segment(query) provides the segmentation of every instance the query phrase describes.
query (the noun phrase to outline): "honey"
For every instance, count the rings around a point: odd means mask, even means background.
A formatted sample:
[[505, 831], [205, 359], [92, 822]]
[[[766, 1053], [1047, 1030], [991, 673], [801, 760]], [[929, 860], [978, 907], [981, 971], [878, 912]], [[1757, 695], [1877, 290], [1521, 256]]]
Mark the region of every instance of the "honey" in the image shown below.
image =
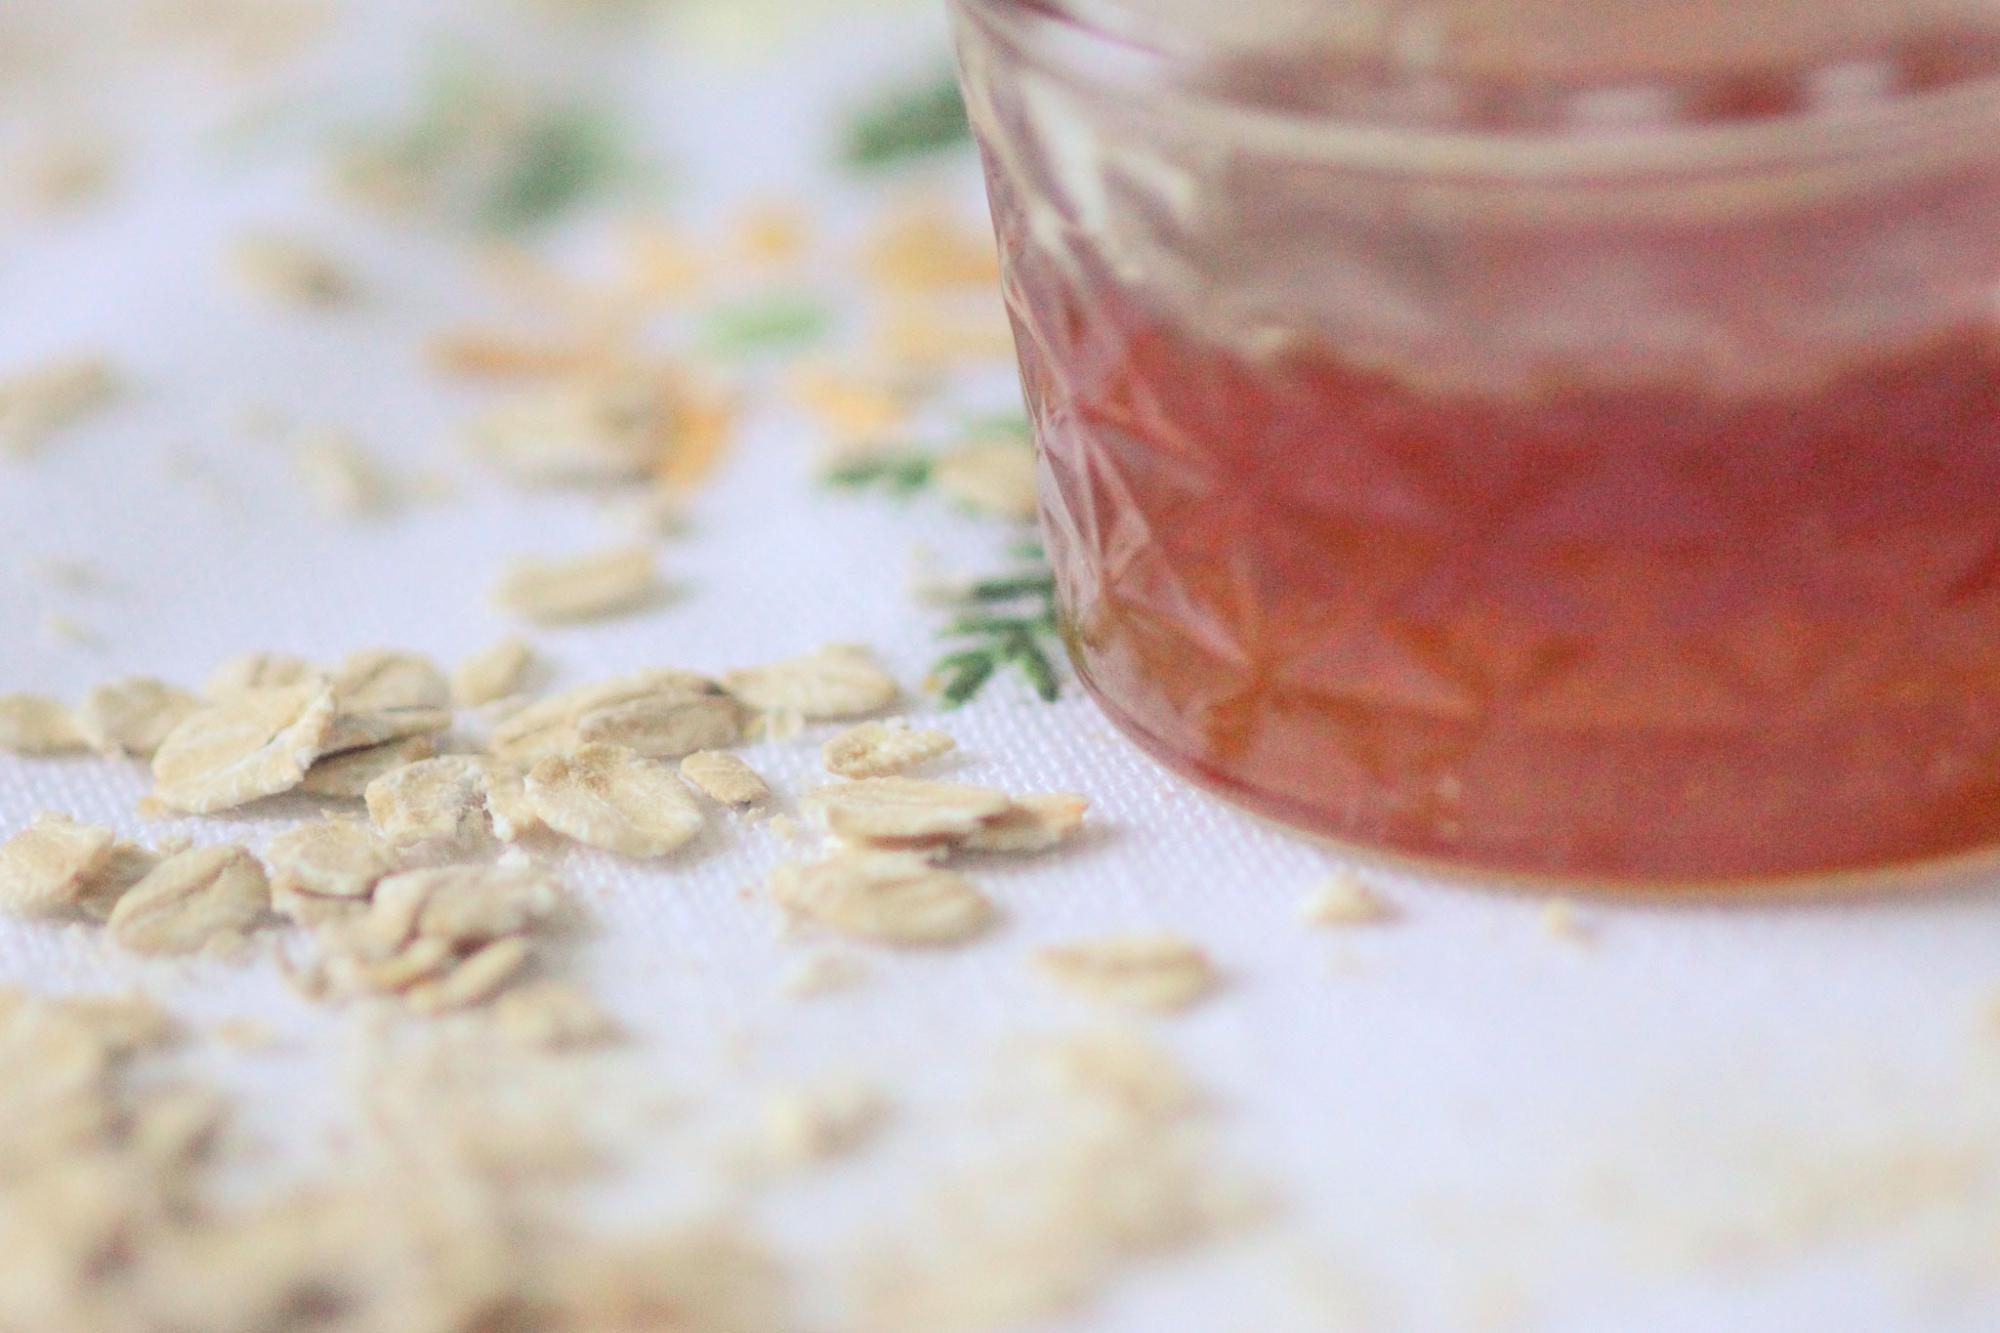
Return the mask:
[[[1485, 870], [1661, 885], [1828, 875], [1936, 861], [2000, 845], [2000, 155], [1900, 153], [1886, 175], [1823, 157], [1769, 178], [1671, 182], [1639, 205], [1566, 183], [1560, 208], [1511, 184], [1486, 209], [1357, 175], [1350, 189], [1240, 153], [1212, 157], [1192, 186], [1157, 187], [1106, 129], [1096, 198], [1080, 188], [1076, 154], [1046, 126], [1047, 88], [1006, 89], [971, 72], [1026, 388], [1041, 440], [1044, 513], [1078, 673], [1118, 725], [1170, 768], [1284, 823], [1373, 848]], [[1163, 203], [1193, 190], [1234, 191], [1228, 202]]]

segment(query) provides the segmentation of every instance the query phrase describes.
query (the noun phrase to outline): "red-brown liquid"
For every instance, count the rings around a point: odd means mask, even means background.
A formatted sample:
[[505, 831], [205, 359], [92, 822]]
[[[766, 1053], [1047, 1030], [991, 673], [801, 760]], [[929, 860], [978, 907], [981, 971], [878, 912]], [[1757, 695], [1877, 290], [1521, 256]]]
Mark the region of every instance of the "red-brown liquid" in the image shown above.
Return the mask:
[[[1487, 393], [1348, 363], [1341, 347], [1303, 339], [1254, 355], [1150, 307], [1103, 264], [1046, 263], [1024, 236], [1006, 181], [994, 185], [1027, 386], [1043, 444], [1045, 514], [1080, 675], [1122, 727], [1167, 764], [1267, 814], [1338, 838], [1484, 868], [1661, 882], [1820, 874], [1940, 858], [2000, 844], [2000, 336], [1972, 319], [1766, 383], [1665, 377], [1624, 382], [1557, 364], [1525, 392]], [[1788, 252], [1784, 236], [1714, 240], [1717, 291], [1766, 279], [1742, 266]], [[1974, 206], [1999, 221], [1990, 181], [1954, 183], [1910, 207]], [[1869, 228], [1867, 214], [1792, 221], [1830, 246], [1824, 228]], [[1573, 238], [1549, 236], [1535, 263], [1558, 257]]]

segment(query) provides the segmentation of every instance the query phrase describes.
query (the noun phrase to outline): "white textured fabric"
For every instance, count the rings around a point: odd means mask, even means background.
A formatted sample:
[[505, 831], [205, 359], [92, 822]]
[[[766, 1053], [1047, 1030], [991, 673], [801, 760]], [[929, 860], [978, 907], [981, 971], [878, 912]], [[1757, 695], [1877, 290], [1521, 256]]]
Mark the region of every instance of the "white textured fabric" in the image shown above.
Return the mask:
[[[1102, 1017], [1048, 988], [1026, 965], [1038, 945], [1102, 932], [1166, 927], [1204, 941], [1228, 976], [1225, 992], [1186, 1016], [1150, 1025], [1213, 1089], [1219, 1153], [1269, 1184], [1280, 1206], [1270, 1227], [1215, 1254], [1138, 1273], [1070, 1327], [1154, 1333], [1357, 1328], [1786, 1329], [1984, 1328], [2000, 1318], [2000, 1035], [1990, 1029], [2000, 902], [1991, 891], [1828, 906], [1581, 904], [1586, 943], [1550, 938], [1537, 900], [1473, 887], [1380, 880], [1400, 919], [1340, 933], [1300, 925], [1299, 895], [1341, 863], [1335, 854], [1242, 817], [1165, 776], [1074, 695], [1046, 707], [1009, 682], [944, 722], [963, 750], [950, 774], [1017, 790], [1080, 790], [1094, 800], [1090, 836], [1054, 857], [975, 872], [1005, 908], [1005, 930], [978, 946], [924, 957], [871, 955], [864, 986], [805, 1004], [781, 997], [780, 981], [801, 954], [752, 887], [787, 849], [768, 833], [720, 821], [689, 853], [653, 868], [577, 851], [564, 868], [600, 923], [576, 965], [689, 1104], [722, 1116], [762, 1090], [829, 1071], [858, 1071], [893, 1090], [899, 1119], [878, 1149], [766, 1204], [757, 1220], [793, 1256], [835, 1256], [873, 1225], [909, 1212], [917, 1185], [970, 1146], [939, 1129], [980, 1115], [1010, 1039], [1097, 1027]], [[507, 556], [589, 548], [607, 535], [588, 502], [514, 494], [455, 453], [449, 435], [477, 395], [442, 388], [422, 367], [425, 336], [490, 305], [455, 248], [328, 204], [298, 163], [225, 167], [194, 146], [218, 121], [198, 69], [117, 85], [80, 70], [60, 97], [112, 123], [128, 165], [105, 209], [61, 226], [9, 221], [0, 258], [0, 367], [84, 346], [104, 348], [133, 378], [127, 400], [25, 462], [0, 462], [0, 686], [77, 697], [93, 682], [139, 671], [195, 685], [222, 658], [256, 647], [326, 659], [382, 643], [455, 660], [515, 629], [483, 599]], [[871, 643], [913, 685], [938, 649], [902, 575], [913, 546], [966, 573], [990, 568], [1006, 538], [930, 504], [831, 496], [812, 482], [809, 428], [785, 412], [759, 410], [720, 476], [693, 505], [693, 533], [660, 546], [680, 595], [646, 616], [531, 636], [570, 684], [658, 663], [721, 670], [843, 639]], [[686, 172], [691, 217], [765, 194], [822, 199], [833, 223], [853, 213], [825, 166], [832, 106], [883, 70], [920, 68], [942, 25], [905, 15], [709, 69], [662, 40], [551, 54], [630, 94]], [[248, 1092], [251, 1125], [280, 1139], [323, 1117], [341, 1020], [295, 999], [266, 967], [144, 965], [115, 954], [90, 930], [0, 923], [0, 980], [62, 990], [142, 987], [196, 1019], [252, 1014], [280, 1026], [293, 1046], [219, 1069]], [[345, 427], [396, 469], [444, 472], [456, 493], [377, 523], [340, 524], [312, 507], [283, 450], [248, 440], [238, 418], [246, 404]], [[133, 811], [146, 786], [136, 765], [0, 758], [0, 830], [51, 807], [140, 836], [262, 840], [310, 807], [285, 801], [237, 818], [146, 824]], [[351, 311], [281, 316], [218, 276], [227, 240], [252, 223], [293, 226], [351, 257], [372, 297]], [[352, 6], [347, 30], [311, 67], [390, 83], [457, 6]], [[818, 734], [745, 752], [786, 793], [815, 785]], [[103, 586], [63, 591], [45, 575], [49, 560], [87, 560]], [[93, 630], [89, 645], [51, 634], [51, 614]]]

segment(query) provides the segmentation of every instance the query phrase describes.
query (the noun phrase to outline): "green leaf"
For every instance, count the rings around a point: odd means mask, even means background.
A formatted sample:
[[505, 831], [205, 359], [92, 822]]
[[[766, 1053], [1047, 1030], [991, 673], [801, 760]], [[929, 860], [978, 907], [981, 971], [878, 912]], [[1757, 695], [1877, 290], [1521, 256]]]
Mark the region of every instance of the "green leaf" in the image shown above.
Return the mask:
[[717, 308], [705, 316], [699, 337], [702, 344], [712, 355], [735, 356], [796, 349], [823, 339], [833, 325], [832, 313], [824, 303], [802, 294], [781, 293], [754, 298]]
[[618, 139], [609, 122], [598, 113], [579, 107], [560, 107], [549, 110], [526, 127], [514, 155], [478, 209], [478, 221], [499, 231], [525, 230], [547, 223], [594, 193], [622, 170], [624, 163]]
[[911, 495], [929, 485], [934, 460], [922, 454], [903, 453], [864, 458], [836, 467], [825, 474], [824, 481], [833, 486], [856, 489], [880, 485], [898, 495]]
[[961, 616], [939, 631], [940, 637], [989, 636], [1005, 640], [1020, 635], [1032, 636], [1046, 627], [1042, 618], [1009, 617], [985, 615]]
[[962, 433], [969, 438], [976, 439], [997, 436], [1010, 436], [1026, 441], [1032, 439], [1032, 426], [1025, 413], [1016, 411], [990, 413], [969, 418], [963, 423]]
[[520, 231], [550, 223], [606, 188], [640, 174], [615, 120], [609, 113], [574, 97], [551, 98], [504, 76], [476, 52], [449, 46], [434, 61], [416, 104], [396, 122], [351, 132], [338, 162], [350, 182], [370, 193], [454, 223], [503, 233]]
[[944, 680], [941, 694], [948, 708], [957, 708], [970, 701], [990, 679], [997, 667], [997, 662], [992, 653], [956, 654], [939, 664], [937, 672]]
[[1055, 668], [1032, 635], [1022, 634], [1009, 639], [1003, 650], [1004, 654], [1025, 676], [1040, 698], [1047, 702], [1054, 702], [1060, 695], [1060, 684]]
[[971, 585], [968, 594], [972, 600], [984, 602], [1010, 601], [1031, 596], [1053, 597], [1056, 588], [1053, 574], [1037, 573], [1010, 576], [981, 580]]
[[893, 89], [859, 109], [845, 128], [842, 159], [853, 168], [870, 169], [935, 154], [970, 141], [970, 126], [954, 70], [947, 69], [908, 86]]

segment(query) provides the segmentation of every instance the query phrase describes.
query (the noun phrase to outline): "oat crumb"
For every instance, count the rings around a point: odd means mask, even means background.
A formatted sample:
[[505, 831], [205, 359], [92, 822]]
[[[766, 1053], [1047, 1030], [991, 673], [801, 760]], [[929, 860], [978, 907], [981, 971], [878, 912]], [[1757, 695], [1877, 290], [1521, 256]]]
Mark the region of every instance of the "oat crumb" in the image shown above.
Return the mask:
[[305, 431], [294, 447], [294, 461], [301, 481], [311, 499], [332, 516], [349, 520], [378, 516], [390, 508], [394, 491], [381, 468], [349, 433], [327, 426]]
[[850, 954], [822, 950], [811, 953], [798, 960], [782, 979], [781, 988], [785, 995], [794, 999], [814, 998], [850, 989], [862, 983], [867, 978], [867, 966], [860, 958]]
[[239, 237], [230, 250], [229, 261], [236, 276], [249, 290], [277, 304], [298, 308], [327, 307], [347, 303], [356, 293], [356, 284], [347, 269], [327, 252], [307, 241], [270, 234], [256, 234]]
[[1554, 898], [1544, 901], [1539, 913], [1539, 922], [1544, 935], [1553, 940], [1576, 945], [1588, 944], [1595, 938], [1589, 926], [1580, 919], [1574, 904], [1567, 899]]
[[1300, 918], [1310, 926], [1339, 927], [1384, 923], [1395, 918], [1394, 909], [1363, 881], [1351, 874], [1341, 873], [1330, 878], [1308, 891], [1299, 902]]
[[247, 1052], [260, 1052], [275, 1049], [280, 1043], [279, 1035], [271, 1025], [259, 1019], [239, 1017], [222, 1020], [214, 1029], [214, 1035], [217, 1041], [233, 1050]]
[[109, 401], [116, 392], [116, 379], [109, 363], [100, 357], [84, 356], [39, 365], [0, 379], [0, 458], [27, 456], [58, 433], [86, 417]]

